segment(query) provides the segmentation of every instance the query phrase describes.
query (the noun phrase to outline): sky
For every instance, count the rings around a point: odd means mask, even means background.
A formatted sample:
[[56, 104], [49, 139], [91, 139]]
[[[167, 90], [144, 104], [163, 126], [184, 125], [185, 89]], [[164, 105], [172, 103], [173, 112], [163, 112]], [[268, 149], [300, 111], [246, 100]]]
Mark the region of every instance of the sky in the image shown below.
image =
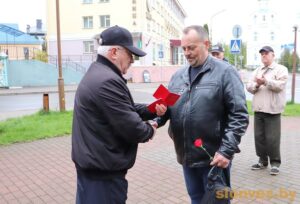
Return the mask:
[[[229, 40], [233, 39], [232, 32], [233, 25], [240, 25], [242, 28], [242, 40], [247, 38], [247, 29], [249, 25], [250, 14], [258, 7], [258, 0], [188, 0], [179, 0], [187, 15], [186, 24], [187, 25], [195, 24], [202, 25], [206, 23], [211, 25], [213, 39], [213, 43], [218, 42], [229, 44]], [[0, 0], [6, 2], [1, 4], [0, 23], [19, 23], [19, 29], [25, 32], [27, 23], [28, 24], [35, 27], [36, 19], [42, 19], [44, 24], [46, 22], [46, 0]], [[292, 27], [296, 24], [300, 27], [300, 1], [296, 0], [270, 0], [269, 6], [278, 14], [279, 18], [278, 24], [280, 24], [282, 33], [280, 34], [285, 41], [293, 42], [294, 38], [293, 29]]]
[[1, 23], [18, 23], [19, 25], [19, 30], [23, 31], [24, 33], [26, 30], [26, 26], [28, 25], [36, 27], [36, 19], [42, 19], [43, 23], [47, 22], [46, 21], [46, 0], [1, 0], [0, 24]]

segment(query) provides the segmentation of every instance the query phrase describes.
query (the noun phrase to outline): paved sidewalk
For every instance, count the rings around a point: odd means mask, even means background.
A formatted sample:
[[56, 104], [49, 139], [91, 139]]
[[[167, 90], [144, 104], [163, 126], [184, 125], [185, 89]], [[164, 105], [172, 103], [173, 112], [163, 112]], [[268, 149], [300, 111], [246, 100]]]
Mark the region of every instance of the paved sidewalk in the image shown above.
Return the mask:
[[[0, 146], [0, 204], [29, 203], [56, 203], [60, 204], [71, 203], [75, 203], [76, 176], [74, 166], [70, 158], [71, 145], [69, 136], [66, 136], [26, 143], [15, 144], [8, 146]], [[251, 171], [250, 166], [257, 161], [254, 150], [253, 133], [253, 119], [251, 116], [251, 122], [246, 135], [244, 137], [240, 146], [242, 152], [235, 157], [232, 169], [232, 185], [238, 198], [231, 203], [270, 203], [300, 203], [300, 178], [299, 174], [300, 164], [300, 156], [299, 152], [300, 140], [300, 117], [284, 117], [282, 121], [282, 160], [281, 173], [277, 176], [273, 176], [269, 175], [269, 168], [261, 171]], [[148, 143], [140, 145], [137, 160], [135, 165], [129, 172], [127, 177], [129, 182], [128, 204], [171, 204], [175, 203], [184, 204], [190, 203], [186, 192], [181, 167], [176, 161], [173, 145], [167, 134], [167, 126], [159, 129], [155, 138]], [[293, 202], [292, 198], [293, 192], [297, 194]]]

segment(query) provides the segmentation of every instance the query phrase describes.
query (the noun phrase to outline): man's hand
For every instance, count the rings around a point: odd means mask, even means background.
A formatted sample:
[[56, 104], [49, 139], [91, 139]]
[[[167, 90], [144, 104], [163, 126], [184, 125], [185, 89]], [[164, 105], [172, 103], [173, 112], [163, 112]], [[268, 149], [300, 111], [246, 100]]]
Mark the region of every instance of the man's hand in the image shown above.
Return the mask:
[[256, 84], [257, 82], [258, 86], [265, 84], [266, 81], [264, 77], [257, 77], [256, 80]]
[[148, 123], [152, 126], [153, 130], [153, 134], [151, 138], [149, 139], [152, 140], [153, 139], [155, 134], [156, 134], [156, 131], [158, 126], [157, 122], [152, 120], [148, 120]]
[[230, 160], [225, 157], [217, 152], [216, 152], [212, 161], [210, 164], [210, 165], [219, 167], [223, 168], [227, 168], [230, 162]]
[[156, 104], [156, 108], [155, 106], [157, 116], [163, 116], [165, 113], [167, 109], [167, 107], [165, 105], [161, 104]]

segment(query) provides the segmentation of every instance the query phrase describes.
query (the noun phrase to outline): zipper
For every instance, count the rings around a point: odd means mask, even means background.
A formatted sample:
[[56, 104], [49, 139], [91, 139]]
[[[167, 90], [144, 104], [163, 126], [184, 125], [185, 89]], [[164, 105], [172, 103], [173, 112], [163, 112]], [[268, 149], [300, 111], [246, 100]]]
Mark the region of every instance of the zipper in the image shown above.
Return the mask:
[[185, 126], [186, 122], [186, 118], [189, 116], [187, 116], [188, 106], [190, 98], [191, 89], [190, 84], [186, 83], [187, 87], [187, 99], [184, 105], [184, 112], [185, 116], [183, 120], [183, 138], [184, 146], [184, 150], [186, 150], [187, 152], [185, 155], [184, 153], [184, 158], [183, 160], [187, 162], [185, 163], [188, 163], [187, 158], [188, 153], [188, 148], [185, 147], [187, 147], [186, 136], [187, 138], [186, 134], [186, 130]]

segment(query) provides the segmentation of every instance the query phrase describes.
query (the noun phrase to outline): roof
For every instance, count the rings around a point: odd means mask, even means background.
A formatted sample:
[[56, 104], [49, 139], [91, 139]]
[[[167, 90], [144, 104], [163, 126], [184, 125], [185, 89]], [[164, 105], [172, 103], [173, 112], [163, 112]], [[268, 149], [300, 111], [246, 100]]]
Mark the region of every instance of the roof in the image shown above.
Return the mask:
[[33, 36], [31, 36], [19, 30], [17, 24], [4, 24], [0, 23], [0, 44], [42, 44], [41, 40], [38, 39]]

